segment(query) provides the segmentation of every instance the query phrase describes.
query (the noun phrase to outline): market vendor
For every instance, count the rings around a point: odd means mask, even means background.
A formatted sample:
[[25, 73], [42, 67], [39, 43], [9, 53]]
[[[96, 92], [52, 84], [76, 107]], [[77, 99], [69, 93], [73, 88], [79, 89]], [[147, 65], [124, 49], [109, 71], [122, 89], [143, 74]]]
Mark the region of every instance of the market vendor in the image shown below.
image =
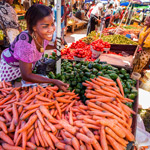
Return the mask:
[[111, 16], [110, 21], [109, 23], [111, 23], [109, 24], [115, 27], [117, 27], [117, 25], [116, 25], [118, 22], [120, 18], [121, 12], [120, 10], [117, 10], [114, 15]]
[[49, 79], [32, 73], [32, 69], [33, 69], [36, 62], [41, 58], [44, 53], [45, 48], [51, 49], [49, 48], [54, 49], [55, 46], [52, 46], [48, 45], [52, 38], [55, 28], [54, 22], [51, 9], [48, 7], [44, 5], [39, 4], [35, 4], [30, 7], [26, 13], [25, 16], [26, 21], [28, 30], [21, 32], [15, 39], [8, 49], [4, 50], [2, 53], [1, 57], [0, 74], [1, 81], [5, 80], [6, 81], [11, 81], [16, 79], [20, 77], [22, 77], [23, 80], [34, 83], [50, 83], [55, 84], [61, 89], [65, 91], [67, 89], [68, 85], [58, 80], [53, 79]]
[[143, 29], [140, 33], [139, 38], [139, 44], [142, 48], [142, 50], [140, 52], [140, 56], [134, 67], [134, 71], [137, 72], [139, 72], [140, 73], [147, 64], [150, 58], [150, 15], [146, 17], [144, 24], [145, 25]]
[[93, 31], [95, 30], [95, 26], [102, 21], [100, 19], [101, 11], [103, 8], [103, 4], [99, 2], [98, 4], [97, 2], [97, 4], [93, 9], [91, 13], [87, 28], [87, 35]]

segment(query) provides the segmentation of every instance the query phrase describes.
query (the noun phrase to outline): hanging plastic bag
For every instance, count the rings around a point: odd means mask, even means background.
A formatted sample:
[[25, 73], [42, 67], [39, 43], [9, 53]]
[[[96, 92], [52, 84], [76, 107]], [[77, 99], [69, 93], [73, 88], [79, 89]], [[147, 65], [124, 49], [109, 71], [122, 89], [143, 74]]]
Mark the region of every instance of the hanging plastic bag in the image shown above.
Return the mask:
[[137, 115], [137, 123], [136, 136], [136, 140], [135, 144], [138, 149], [139, 149], [143, 146], [147, 146], [149, 147], [145, 150], [150, 150], [150, 135], [145, 129], [145, 127], [143, 121], [140, 116], [141, 115]]

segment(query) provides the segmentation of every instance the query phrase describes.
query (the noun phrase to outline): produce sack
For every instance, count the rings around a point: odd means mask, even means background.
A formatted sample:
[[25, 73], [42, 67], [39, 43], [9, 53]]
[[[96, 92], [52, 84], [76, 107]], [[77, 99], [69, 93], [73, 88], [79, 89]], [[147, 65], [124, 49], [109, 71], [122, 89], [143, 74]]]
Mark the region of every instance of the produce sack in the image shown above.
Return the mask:
[[37, 61], [36, 66], [35, 64], [36, 69], [36, 73], [41, 74], [45, 76], [47, 74], [52, 71], [52, 72], [56, 72], [55, 71], [56, 62], [61, 58], [61, 56], [57, 56], [55, 60], [54, 59], [42, 58], [41, 60]]
[[11, 44], [19, 33], [19, 30], [17, 29], [12, 28], [8, 28], [7, 27], [6, 32], [8, 39], [9, 43]]

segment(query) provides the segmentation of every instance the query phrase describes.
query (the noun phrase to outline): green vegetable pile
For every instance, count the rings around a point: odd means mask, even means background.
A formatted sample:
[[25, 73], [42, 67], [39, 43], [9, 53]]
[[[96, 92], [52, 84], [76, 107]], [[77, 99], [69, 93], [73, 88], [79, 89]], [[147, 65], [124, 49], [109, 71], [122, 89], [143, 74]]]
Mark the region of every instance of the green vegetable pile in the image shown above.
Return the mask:
[[135, 26], [121, 26], [125, 29], [137, 29], [137, 27]]
[[139, 44], [135, 42], [128, 38], [123, 35], [117, 35], [119, 34], [115, 35], [112, 35], [102, 36], [102, 40], [105, 42], [109, 42], [111, 44], [115, 44], [130, 45], [137, 45]]
[[[84, 61], [78, 62], [73, 61], [71, 62], [67, 60], [64, 60], [61, 65], [61, 74], [57, 74], [57, 75], [52, 72], [49, 72], [48, 76], [50, 77], [48, 78], [58, 79], [70, 85], [69, 90], [75, 90], [76, 93], [80, 96], [82, 100], [85, 100], [84, 94], [85, 92], [85, 87], [81, 84], [86, 80], [90, 80], [90, 78], [94, 78], [98, 76], [104, 76], [104, 77], [113, 79], [115, 82], [118, 76], [120, 77], [124, 89], [125, 97], [127, 97], [134, 100], [137, 95], [137, 91], [135, 87], [137, 81], [130, 79], [130, 76], [125, 69], [119, 69], [110, 65], [105, 63], [106, 62], [101, 63], [99, 59], [98, 59], [93, 62]], [[132, 108], [131, 103], [126, 104]]]
[[88, 34], [89, 35], [84, 38], [81, 40], [87, 44], [91, 44], [91, 43], [99, 38], [100, 34], [95, 31], [92, 31], [92, 32]]

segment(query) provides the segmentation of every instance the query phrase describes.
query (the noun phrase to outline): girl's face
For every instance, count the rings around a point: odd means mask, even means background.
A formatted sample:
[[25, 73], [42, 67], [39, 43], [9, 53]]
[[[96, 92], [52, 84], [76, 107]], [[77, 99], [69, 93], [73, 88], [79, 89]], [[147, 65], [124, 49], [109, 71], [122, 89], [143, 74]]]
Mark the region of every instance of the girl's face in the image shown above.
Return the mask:
[[39, 38], [43, 40], [44, 39], [49, 40], [47, 41], [51, 41], [52, 39], [53, 34], [55, 30], [54, 20], [52, 14], [50, 14], [50, 15], [43, 18], [42, 20], [38, 21], [35, 27], [33, 27], [33, 29], [37, 35], [38, 37]]

